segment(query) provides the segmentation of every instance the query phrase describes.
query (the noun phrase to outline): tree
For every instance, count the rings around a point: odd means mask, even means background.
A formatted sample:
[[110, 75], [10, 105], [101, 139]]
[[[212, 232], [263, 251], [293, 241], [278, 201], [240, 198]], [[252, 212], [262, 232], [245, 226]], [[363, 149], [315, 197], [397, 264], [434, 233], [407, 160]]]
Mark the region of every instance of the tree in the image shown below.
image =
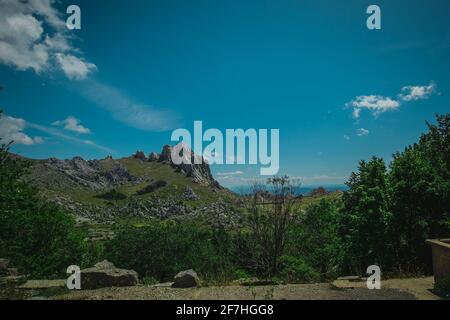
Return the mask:
[[362, 275], [369, 265], [377, 264], [381, 267], [388, 262], [389, 253], [388, 236], [387, 232], [391, 217], [390, 208], [390, 191], [387, 168], [383, 160], [374, 156], [369, 162], [361, 161], [357, 172], [352, 173], [347, 185], [351, 188], [343, 194], [343, 211], [344, 209], [341, 231], [344, 239], [346, 254], [346, 263], [349, 271], [357, 272]]
[[[255, 267], [269, 276], [276, 274], [279, 268], [279, 258], [284, 254], [288, 234], [294, 218], [294, 204], [296, 200], [295, 191], [297, 186], [286, 176], [284, 177], [275, 177], [268, 179], [267, 183], [270, 189], [268, 193], [264, 185], [255, 184], [253, 187], [253, 194], [250, 211], [250, 225], [255, 242], [257, 255], [255, 258]], [[261, 195], [265, 195], [267, 199], [261, 199]]]
[[325, 278], [332, 278], [337, 275], [342, 264], [343, 252], [342, 241], [339, 232], [342, 211], [340, 209], [342, 203], [338, 200], [321, 199], [319, 203], [314, 203], [307, 207], [299, 220], [295, 224], [290, 232], [289, 241], [289, 245], [287, 250], [289, 255], [300, 257], [307, 263], [320, 273]]
[[10, 153], [9, 149], [10, 145], [0, 144], [0, 257], [7, 258], [23, 273], [33, 276], [51, 276], [63, 273], [70, 264], [80, 264], [84, 248], [81, 234], [74, 229], [74, 220], [54, 204], [44, 201], [38, 197], [37, 190], [24, 179], [30, 166], [30, 162]]
[[423, 271], [431, 271], [431, 259], [429, 247], [425, 243], [425, 239], [450, 236], [450, 114], [441, 116], [437, 115], [437, 125], [427, 123], [429, 131], [422, 135], [418, 143], [408, 147], [401, 153], [395, 154], [391, 166], [390, 181], [393, 190], [392, 203], [393, 220], [391, 227], [395, 250], [396, 268], [400, 271], [412, 272]]

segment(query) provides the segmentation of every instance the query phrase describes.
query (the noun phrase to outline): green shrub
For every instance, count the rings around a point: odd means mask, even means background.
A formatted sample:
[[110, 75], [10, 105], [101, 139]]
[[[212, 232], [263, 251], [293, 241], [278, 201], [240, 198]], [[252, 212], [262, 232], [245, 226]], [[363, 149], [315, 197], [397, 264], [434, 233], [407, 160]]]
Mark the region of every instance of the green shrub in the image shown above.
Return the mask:
[[115, 200], [123, 200], [127, 198], [127, 196], [116, 189], [112, 189], [112, 190], [103, 194], [96, 196], [97, 198], [114, 201]]
[[8, 146], [2, 145], [0, 149], [0, 257], [9, 259], [12, 265], [18, 268], [21, 273], [34, 277], [46, 276], [50, 277], [65, 274], [66, 268], [72, 264], [79, 264], [84, 250], [83, 234], [75, 229], [74, 220], [57, 206], [51, 203], [44, 201], [37, 196], [37, 190], [23, 179], [30, 165], [27, 161], [8, 153]]
[[163, 180], [159, 180], [157, 181], [152, 183], [148, 185], [142, 189], [136, 192], [137, 195], [143, 195], [149, 193], [151, 193], [167, 185], [167, 182]]
[[340, 202], [332, 200], [321, 200], [320, 202], [310, 205], [306, 210], [299, 221], [294, 225], [289, 236], [287, 254], [293, 256], [301, 257], [304, 261], [318, 272], [325, 278], [335, 278], [339, 273], [343, 258], [343, 242], [339, 233], [339, 227], [341, 219]]
[[246, 270], [239, 268], [238, 268], [234, 270], [232, 274], [234, 280], [235, 279], [237, 280], [242, 279], [246, 279], [251, 277], [251, 274]]
[[315, 271], [312, 267], [305, 263], [305, 261], [299, 258], [285, 255], [280, 258], [280, 270], [279, 275], [282, 279], [288, 283], [305, 283], [316, 282], [320, 280], [320, 274]]
[[165, 221], [155, 221], [148, 225], [139, 228], [127, 225], [120, 226], [116, 233], [116, 237], [107, 246], [108, 259], [118, 266], [133, 269], [138, 272], [141, 278], [152, 277], [162, 282], [169, 281], [180, 271], [192, 268], [201, 275], [203, 279], [224, 279], [230, 277], [232, 268], [231, 236], [223, 230], [215, 230], [194, 222], [185, 222], [179, 223], [169, 220]]

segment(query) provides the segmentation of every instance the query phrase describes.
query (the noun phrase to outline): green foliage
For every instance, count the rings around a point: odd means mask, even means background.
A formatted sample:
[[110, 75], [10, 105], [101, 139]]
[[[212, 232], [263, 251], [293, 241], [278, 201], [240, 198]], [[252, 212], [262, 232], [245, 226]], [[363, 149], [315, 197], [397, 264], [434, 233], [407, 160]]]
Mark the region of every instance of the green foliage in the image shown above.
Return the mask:
[[323, 278], [334, 278], [338, 274], [343, 258], [343, 244], [339, 233], [339, 229], [341, 218], [340, 202], [335, 200], [329, 200], [323, 199], [317, 203], [309, 206], [301, 218], [293, 227], [289, 236], [289, 243], [287, 251], [289, 255], [300, 257], [308, 264], [321, 274]]
[[109, 260], [119, 266], [136, 270], [141, 277], [153, 277], [161, 281], [170, 281], [175, 274], [182, 270], [194, 269], [206, 279], [213, 279], [228, 278], [231, 272], [232, 240], [230, 235], [222, 230], [215, 230], [190, 222], [179, 223], [170, 220], [166, 221], [156, 221], [146, 226], [137, 228], [127, 225], [120, 227], [115, 238], [108, 245]]
[[285, 256], [280, 257], [280, 270], [279, 275], [282, 279], [288, 283], [303, 283], [316, 282], [320, 280], [320, 274], [316, 271], [302, 259], [297, 257], [284, 255]]
[[385, 164], [383, 160], [374, 156], [369, 162], [361, 161], [359, 165], [358, 172], [352, 174], [347, 184], [350, 189], [344, 193], [343, 200], [343, 211], [344, 211], [341, 229], [343, 235], [345, 250], [347, 254], [345, 258], [350, 271], [363, 273], [368, 266], [374, 264], [382, 265], [386, 258], [385, 254], [388, 245], [386, 241], [387, 237], [386, 231], [391, 219], [390, 206], [390, 192], [388, 180], [388, 172]]
[[148, 185], [142, 189], [136, 192], [137, 195], [143, 195], [145, 194], [154, 192], [159, 189], [162, 188], [167, 185], [167, 182], [163, 180], [158, 180]]
[[232, 275], [233, 279], [247, 279], [251, 277], [251, 274], [246, 270], [244, 269], [238, 268], [234, 270]]
[[107, 200], [113, 200], [111, 201], [118, 200], [123, 200], [127, 198], [127, 196], [116, 189], [112, 189], [112, 190], [103, 194], [97, 196], [95, 197]]
[[18, 157], [8, 153], [8, 145], [0, 145], [0, 256], [9, 259], [12, 265], [16, 266], [19, 271], [32, 277], [43, 276], [53, 276], [64, 272], [69, 265], [77, 263], [82, 256], [83, 248], [82, 235], [74, 230], [74, 220], [60, 210], [56, 205], [38, 199], [36, 190], [21, 178], [28, 172], [29, 163]]
[[266, 194], [265, 186], [256, 184], [253, 188], [253, 200], [251, 206], [251, 213], [249, 217], [249, 224], [251, 229], [254, 261], [258, 271], [269, 277], [275, 275], [279, 270], [279, 258], [284, 254], [288, 240], [289, 232], [292, 226], [292, 222], [295, 216], [296, 209], [294, 205], [295, 201], [295, 191], [297, 186], [287, 176], [281, 177], [276, 176], [267, 180], [267, 184], [270, 189], [270, 203], [260, 203], [260, 196]]
[[431, 262], [430, 249], [426, 244], [425, 239], [447, 237], [450, 233], [450, 115], [437, 116], [437, 125], [428, 124], [429, 131], [421, 136], [419, 142], [406, 148], [404, 152], [395, 154], [389, 171], [381, 159], [375, 157], [369, 162], [361, 161], [358, 172], [352, 174], [348, 183], [350, 190], [343, 195], [343, 217], [341, 230], [345, 245], [346, 258], [345, 263], [346, 269], [362, 273], [371, 264], [379, 264], [385, 272], [404, 273], [431, 272]]
[[394, 213], [391, 228], [392, 237], [394, 242], [394, 257], [397, 262], [395, 267], [400, 271], [412, 272], [420, 270], [431, 271], [431, 260], [429, 247], [425, 243], [425, 239], [444, 237], [450, 235], [450, 123], [450, 115], [437, 116], [437, 125], [428, 124], [429, 132], [421, 136], [418, 143], [406, 148], [404, 152], [395, 154], [391, 165], [390, 182], [392, 186], [392, 212]]

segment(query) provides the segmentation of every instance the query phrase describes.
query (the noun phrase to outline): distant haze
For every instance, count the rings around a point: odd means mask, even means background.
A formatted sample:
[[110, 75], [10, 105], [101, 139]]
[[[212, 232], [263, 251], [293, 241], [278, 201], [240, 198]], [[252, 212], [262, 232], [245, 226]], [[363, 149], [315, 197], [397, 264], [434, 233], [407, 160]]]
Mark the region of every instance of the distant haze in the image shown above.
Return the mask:
[[[298, 187], [296, 190], [296, 195], [308, 195], [312, 191], [317, 188], [319, 187], [323, 187], [328, 192], [334, 192], [339, 190], [344, 191], [348, 190], [348, 186], [344, 185], [338, 185], [334, 184], [332, 185], [324, 185], [306, 186]], [[239, 186], [232, 186], [227, 189], [229, 189], [234, 192], [240, 194], [247, 194], [251, 193], [251, 188], [253, 188], [249, 185], [241, 185]], [[270, 191], [270, 187], [268, 187], [267, 190]]]

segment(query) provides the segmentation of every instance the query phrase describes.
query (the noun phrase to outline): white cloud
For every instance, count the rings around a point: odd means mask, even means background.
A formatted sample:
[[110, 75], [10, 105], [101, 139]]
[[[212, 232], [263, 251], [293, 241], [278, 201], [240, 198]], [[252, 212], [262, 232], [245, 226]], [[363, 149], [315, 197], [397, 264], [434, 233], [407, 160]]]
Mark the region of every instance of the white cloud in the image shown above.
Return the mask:
[[413, 101], [417, 100], [426, 99], [430, 97], [435, 91], [436, 86], [434, 82], [432, 82], [427, 86], [406, 86], [401, 89], [401, 92], [398, 97], [404, 101]]
[[34, 141], [36, 144], [40, 144], [44, 143], [44, 138], [40, 137], [41, 136], [36, 136], [35, 138], [34, 136]]
[[68, 116], [65, 120], [59, 120], [52, 123], [52, 125], [56, 126], [60, 126], [64, 128], [66, 130], [76, 132], [82, 134], [86, 134], [91, 133], [90, 129], [83, 126], [78, 119], [72, 116]]
[[368, 135], [370, 133], [369, 130], [368, 130], [364, 128], [361, 128], [357, 129], [357, 136], [361, 136], [360, 137]]
[[0, 119], [0, 135], [1, 143], [7, 144], [9, 143], [27, 145], [31, 145], [43, 143], [43, 137], [36, 137], [32, 138], [23, 132], [27, 124], [25, 120], [20, 118], [16, 118], [8, 116], [2, 116]]
[[[71, 36], [65, 26], [65, 22], [53, 6], [54, 0], [30, 0], [26, 1], [10, 0], [0, 0], [0, 63], [14, 67], [21, 71], [30, 69], [37, 73], [50, 70], [56, 67], [62, 70], [69, 79], [84, 79], [92, 71], [96, 69], [94, 64], [85, 61], [81, 58], [74, 55], [75, 53], [79, 55], [80, 51], [71, 44]], [[66, 54], [70, 51], [74, 54]]]
[[372, 112], [375, 117], [385, 112], [398, 109], [401, 106], [402, 102], [408, 102], [423, 99], [427, 99], [435, 92], [436, 84], [432, 81], [428, 86], [406, 86], [402, 88], [396, 99], [379, 95], [366, 95], [358, 96], [350, 102], [346, 103], [346, 107], [350, 107], [353, 108], [352, 115], [355, 119], [359, 118], [363, 109], [366, 109]]
[[348, 135], [344, 135], [343, 138], [348, 141], [351, 139]]
[[359, 96], [354, 99], [347, 104], [347, 106], [353, 107], [353, 118], [360, 118], [360, 113], [362, 109], [367, 109], [371, 111], [374, 116], [378, 116], [378, 115], [387, 111], [399, 109], [400, 104], [399, 102], [389, 97], [385, 97], [377, 95], [369, 95], [365, 96]]
[[96, 66], [93, 64], [85, 61], [72, 55], [68, 55], [60, 53], [59, 52], [56, 56], [58, 63], [60, 67], [68, 78], [74, 80], [81, 80], [86, 79], [88, 75], [91, 71], [96, 69]]

